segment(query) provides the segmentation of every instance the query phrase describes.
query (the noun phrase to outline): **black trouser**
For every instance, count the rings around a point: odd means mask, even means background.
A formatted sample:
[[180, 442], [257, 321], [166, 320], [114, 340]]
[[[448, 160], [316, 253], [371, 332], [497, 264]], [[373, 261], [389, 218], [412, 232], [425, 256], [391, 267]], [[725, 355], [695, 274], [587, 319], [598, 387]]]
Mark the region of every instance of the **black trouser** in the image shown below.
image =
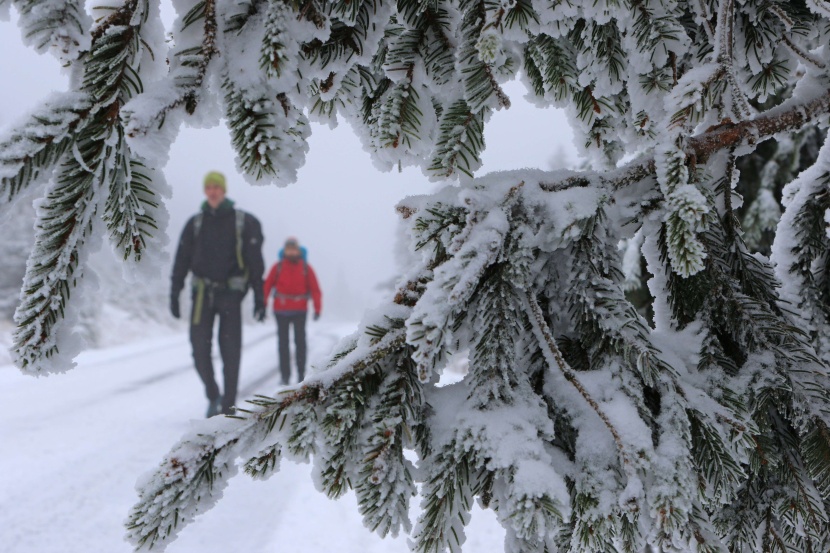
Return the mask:
[[[204, 290], [199, 320], [194, 320], [194, 314], [191, 315], [190, 337], [195, 367], [205, 387], [207, 398], [212, 401], [222, 395], [222, 407], [225, 412], [235, 404], [238, 385], [242, 338], [241, 321], [241, 304], [243, 293], [224, 289]], [[219, 315], [219, 328], [218, 345], [223, 364], [224, 386], [224, 394], [220, 394], [214, 375], [214, 370], [211, 355], [214, 318]], [[197, 304], [197, 298], [194, 292], [194, 312]]]
[[278, 332], [278, 348], [279, 366], [283, 384], [288, 384], [290, 375], [289, 334], [289, 327], [293, 325], [294, 331], [296, 364], [297, 366], [298, 382], [303, 380], [306, 360], [306, 344], [305, 327], [307, 312], [275, 312], [277, 322]]

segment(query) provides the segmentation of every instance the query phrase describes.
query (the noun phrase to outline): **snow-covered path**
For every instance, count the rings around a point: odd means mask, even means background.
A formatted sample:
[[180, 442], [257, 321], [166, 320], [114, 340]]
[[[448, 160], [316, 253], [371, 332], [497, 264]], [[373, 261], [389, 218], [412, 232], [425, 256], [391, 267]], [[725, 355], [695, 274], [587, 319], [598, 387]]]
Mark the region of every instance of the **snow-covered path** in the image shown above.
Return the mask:
[[[123, 541], [123, 521], [136, 498], [134, 484], [138, 476], [152, 468], [207, 407], [200, 383], [192, 366], [186, 334], [176, 335], [83, 354], [76, 369], [67, 374], [37, 379], [21, 375], [13, 366], [0, 366], [0, 550], [6, 553], [126, 553], [132, 549]], [[362, 527], [352, 494], [333, 502], [314, 489], [307, 466], [283, 462], [281, 472], [265, 482], [254, 482], [242, 474], [233, 479], [218, 506], [198, 519], [166, 550], [171, 553], [263, 553], [267, 552], [394, 553], [408, 551], [405, 537], [382, 540]], [[246, 327], [240, 386], [242, 398], [257, 393], [273, 394], [276, 384], [276, 350], [273, 323]], [[475, 511], [464, 550], [485, 553], [502, 551], [503, 532], [496, 525], [492, 513]], [[329, 352], [339, 337], [353, 330], [354, 326], [321, 322], [309, 325], [309, 361], [313, 365]]]

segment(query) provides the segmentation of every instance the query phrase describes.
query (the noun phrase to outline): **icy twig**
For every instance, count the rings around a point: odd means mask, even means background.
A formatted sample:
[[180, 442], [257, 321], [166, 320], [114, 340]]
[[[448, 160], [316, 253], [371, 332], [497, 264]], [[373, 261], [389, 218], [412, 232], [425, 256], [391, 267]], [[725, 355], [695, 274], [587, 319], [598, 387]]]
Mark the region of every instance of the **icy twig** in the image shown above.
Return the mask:
[[809, 65], [821, 70], [826, 70], [828, 65], [817, 57], [802, 49], [797, 45], [787, 36], [783, 36], [782, 40], [792, 52]]
[[718, 19], [718, 35], [719, 40], [717, 45], [718, 57], [717, 61], [725, 67], [727, 77], [738, 111], [735, 115], [744, 120], [750, 118], [753, 112], [745, 95], [738, 85], [733, 64], [734, 26], [735, 19], [734, 8], [734, 0], [721, 0], [721, 4]]
[[596, 401], [587, 391], [564, 359], [558, 347], [544, 318], [542, 311], [535, 294], [531, 289], [526, 292], [527, 304], [530, 310], [530, 319], [534, 329], [539, 336], [543, 338], [542, 342], [549, 352], [548, 365], [551, 369], [550, 356], [555, 361], [556, 366], [567, 381], [572, 384], [590, 407], [600, 418], [611, 434], [618, 449], [619, 454], [627, 471], [634, 466], [619, 432], [615, 427]]
[[[186, 56], [192, 58], [181, 64], [185, 71], [193, 70], [193, 75], [188, 78], [180, 78], [185, 83], [178, 86], [178, 94], [156, 110], [153, 114], [129, 121], [126, 130], [128, 136], [132, 138], [145, 135], [154, 130], [154, 124], [164, 121], [165, 116], [171, 111], [183, 105], [189, 114], [196, 110], [197, 98], [197, 92], [203, 83], [210, 63], [219, 52], [216, 42], [217, 29], [216, 8], [215, 0], [204, 0], [204, 29], [201, 47], [197, 53]], [[188, 24], [185, 20], [183, 30]], [[185, 55], [183, 51], [178, 55]]]
[[[725, 122], [687, 140], [685, 150], [690, 164], [702, 163], [712, 155], [723, 150], [739, 148], [743, 145], [756, 144], [773, 137], [778, 133], [796, 131], [830, 112], [830, 89], [823, 94], [805, 102], [789, 101], [753, 119], [737, 122]], [[634, 162], [599, 178], [601, 182], [616, 190], [632, 185], [654, 174], [655, 166], [653, 158], [649, 157]], [[554, 183], [547, 184], [542, 188], [553, 193], [576, 187], [583, 187], [590, 184], [589, 175], [575, 175]]]

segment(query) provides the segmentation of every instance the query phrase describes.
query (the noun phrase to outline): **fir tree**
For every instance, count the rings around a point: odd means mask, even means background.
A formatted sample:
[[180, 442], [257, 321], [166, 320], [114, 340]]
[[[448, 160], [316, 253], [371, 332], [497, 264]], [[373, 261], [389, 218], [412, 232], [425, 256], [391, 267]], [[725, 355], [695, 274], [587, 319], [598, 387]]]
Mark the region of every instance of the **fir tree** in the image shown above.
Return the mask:
[[[461, 551], [473, 500], [494, 511], [506, 531], [509, 552], [706, 551], [826, 551], [830, 545], [830, 364], [828, 279], [830, 146], [817, 147], [807, 168], [786, 159], [808, 142], [786, 138], [826, 127], [830, 110], [830, 4], [825, 0], [697, 0], [343, 1], [182, 0], [170, 45], [163, 43], [154, 6], [141, 0], [127, 0], [90, 25], [78, 4], [38, 12], [38, 2], [18, 2], [25, 34], [43, 46], [70, 35], [77, 47], [57, 49], [76, 74], [72, 90], [53, 99], [1, 142], [0, 175], [6, 205], [41, 186], [36, 246], [28, 263], [14, 349], [21, 368], [34, 374], [66, 369], [73, 352], [66, 338], [89, 250], [103, 233], [133, 265], [144, 265], [163, 228], [157, 209], [166, 190], [158, 169], [182, 121], [210, 122], [225, 112], [242, 172], [253, 182], [288, 183], [304, 160], [309, 121], [352, 123], [379, 166], [418, 165], [432, 178], [459, 179], [430, 196], [409, 199], [398, 208], [420, 260], [410, 268], [388, 306], [367, 316], [356, 334], [343, 341], [324, 369], [276, 397], [258, 397], [234, 419], [210, 422], [211, 431], [186, 436], [139, 486], [139, 501], [130, 514], [128, 536], [138, 549], [162, 547], [195, 515], [210, 506], [239, 467], [258, 479], [276, 474], [282, 458], [312, 461], [323, 492], [335, 498], [354, 488], [366, 526], [382, 535], [410, 532], [416, 552]], [[511, 106], [501, 84], [520, 75], [537, 104], [566, 108], [590, 162], [586, 171], [520, 171], [470, 178], [480, 166], [484, 127], [493, 112]], [[777, 153], [767, 156], [745, 214], [741, 212], [740, 169], [772, 137], [780, 138]], [[643, 256], [654, 317], [646, 321], [625, 297], [633, 260]], [[436, 386], [452, 357], [469, 356], [470, 372], [457, 384]], [[410, 503], [419, 495], [423, 512], [414, 524], [408, 518]], [[768, 209], [785, 180], [780, 216]], [[763, 251], [776, 224], [769, 258]]]
[[0, 271], [0, 319], [6, 322], [11, 322], [18, 301], [20, 286], [26, 271], [26, 261], [34, 241], [33, 229], [34, 211], [31, 206], [21, 204], [20, 209], [13, 213], [8, 213], [0, 225], [0, 233], [3, 237], [2, 244], [2, 256], [4, 262]]

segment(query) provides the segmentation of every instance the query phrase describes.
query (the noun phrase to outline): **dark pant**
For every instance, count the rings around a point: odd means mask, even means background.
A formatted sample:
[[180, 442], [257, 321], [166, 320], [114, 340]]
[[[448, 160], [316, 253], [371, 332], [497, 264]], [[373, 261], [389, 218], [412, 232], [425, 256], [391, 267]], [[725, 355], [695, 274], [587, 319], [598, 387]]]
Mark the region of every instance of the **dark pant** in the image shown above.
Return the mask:
[[279, 366], [283, 384], [288, 384], [290, 375], [289, 334], [289, 327], [293, 325], [294, 331], [296, 363], [297, 367], [298, 381], [304, 380], [304, 374], [306, 358], [306, 343], [305, 328], [307, 312], [275, 312], [277, 322], [278, 334], [278, 348]]
[[[235, 404], [238, 385], [242, 338], [241, 323], [241, 306], [242, 294], [238, 291], [221, 290], [205, 291], [202, 301], [200, 319], [196, 321], [191, 313], [190, 337], [195, 367], [205, 387], [206, 394], [209, 400], [214, 400], [221, 395], [214, 376], [214, 370], [211, 355], [214, 318], [219, 315], [219, 328], [218, 345], [223, 364], [224, 386], [222, 406], [224, 412]], [[194, 309], [196, 304], [196, 299], [194, 293]]]

